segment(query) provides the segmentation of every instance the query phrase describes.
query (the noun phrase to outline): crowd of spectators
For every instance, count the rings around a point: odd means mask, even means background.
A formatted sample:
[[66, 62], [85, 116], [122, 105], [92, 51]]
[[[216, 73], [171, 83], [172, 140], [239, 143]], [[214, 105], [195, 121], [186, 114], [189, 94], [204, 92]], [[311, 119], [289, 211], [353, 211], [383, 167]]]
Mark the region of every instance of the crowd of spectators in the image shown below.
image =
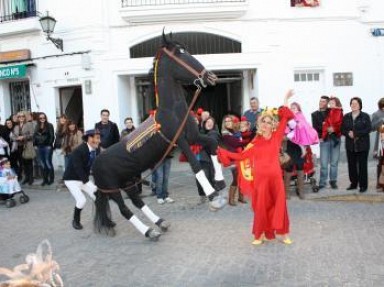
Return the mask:
[[[338, 165], [340, 157], [341, 137], [345, 136], [345, 146], [347, 157], [350, 184], [348, 190], [358, 189], [364, 193], [368, 187], [368, 179], [367, 166], [370, 143], [369, 132], [376, 131], [374, 154], [378, 159], [377, 170], [377, 186], [378, 190], [384, 190], [383, 147], [381, 133], [384, 129], [384, 98], [379, 100], [378, 109], [371, 117], [361, 109], [363, 105], [361, 98], [355, 97], [350, 100], [350, 110], [344, 113], [340, 101], [337, 97], [320, 96], [318, 110], [312, 112], [310, 128], [315, 132], [309, 131], [307, 137], [311, 137], [310, 141], [301, 140], [304, 144], [298, 143], [293, 126], [303, 127], [303, 118], [299, 103], [291, 103], [290, 108], [297, 116], [288, 124], [284, 146], [291, 158], [291, 165], [286, 166], [284, 176], [290, 178], [293, 166], [298, 170], [298, 181], [301, 185], [303, 159], [309, 145], [319, 143], [320, 149], [319, 160], [320, 166], [318, 178], [318, 186], [320, 190], [326, 187], [328, 183], [332, 189], [338, 189]], [[48, 119], [46, 114], [42, 112], [35, 112], [21, 111], [7, 118], [3, 125], [0, 121], [0, 158], [7, 157], [22, 184], [32, 185], [37, 177], [42, 179], [41, 185], [52, 185], [55, 180], [55, 174], [53, 158], [57, 168], [67, 169], [69, 158], [73, 150], [82, 143], [83, 129], [64, 114], [57, 118], [56, 128]], [[222, 119], [220, 128], [214, 115], [209, 111], [199, 108], [194, 114], [200, 132], [214, 139], [222, 146], [233, 152], [240, 152], [249, 144], [257, 133], [257, 120], [262, 112], [258, 98], [252, 97], [250, 101], [250, 109], [245, 111], [242, 117], [234, 114], [226, 114]], [[127, 117], [124, 122], [125, 126], [119, 131], [117, 124], [109, 120], [110, 112], [106, 108], [100, 111], [100, 121], [95, 124], [94, 128], [100, 132], [101, 141], [100, 146], [101, 151], [116, 143], [123, 137], [130, 134], [135, 128], [131, 117]], [[174, 201], [168, 196], [167, 187], [171, 164], [165, 163], [162, 167], [162, 171], [154, 171], [153, 182], [153, 193], [157, 195], [159, 204]], [[237, 172], [233, 165], [231, 169], [232, 178], [229, 189], [229, 204], [234, 206], [238, 202], [246, 202], [237, 186]], [[194, 150], [209, 180], [213, 182], [213, 167], [206, 149], [195, 146]], [[206, 200], [201, 188], [197, 182], [197, 189], [202, 203]], [[29, 150], [32, 145], [35, 152], [28, 157]], [[383, 178], [381, 184], [378, 179], [383, 171]], [[285, 186], [289, 189], [289, 178]], [[137, 189], [141, 193], [141, 183]], [[300, 199], [305, 197], [299, 192]], [[157, 183], [157, 178], [162, 181]], [[142, 177], [138, 174], [137, 179]]]

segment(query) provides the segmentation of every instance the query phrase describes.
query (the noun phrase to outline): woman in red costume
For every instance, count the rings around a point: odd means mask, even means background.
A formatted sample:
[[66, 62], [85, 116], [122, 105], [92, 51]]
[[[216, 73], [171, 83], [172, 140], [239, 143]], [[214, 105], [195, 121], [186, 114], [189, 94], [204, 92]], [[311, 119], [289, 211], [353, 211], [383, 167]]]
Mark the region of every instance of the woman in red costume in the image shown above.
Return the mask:
[[220, 148], [218, 154], [221, 161], [224, 165], [229, 165], [232, 160], [236, 160], [241, 179], [239, 183], [241, 188], [240, 189], [245, 195], [251, 198], [252, 206], [254, 213], [254, 221], [253, 228], [254, 240], [251, 244], [259, 245], [266, 241], [273, 240], [278, 234], [284, 244], [292, 244], [292, 240], [288, 237], [289, 229], [289, 219], [287, 210], [285, 193], [282, 172], [279, 161], [279, 153], [284, 135], [284, 131], [288, 120], [294, 117], [293, 113], [287, 108], [288, 99], [292, 97], [293, 91], [289, 90], [285, 97], [285, 106], [278, 109], [278, 114], [280, 121], [277, 126], [277, 121], [275, 116], [272, 112], [267, 110], [259, 116], [257, 134], [243, 152], [239, 153], [231, 153], [224, 149]]

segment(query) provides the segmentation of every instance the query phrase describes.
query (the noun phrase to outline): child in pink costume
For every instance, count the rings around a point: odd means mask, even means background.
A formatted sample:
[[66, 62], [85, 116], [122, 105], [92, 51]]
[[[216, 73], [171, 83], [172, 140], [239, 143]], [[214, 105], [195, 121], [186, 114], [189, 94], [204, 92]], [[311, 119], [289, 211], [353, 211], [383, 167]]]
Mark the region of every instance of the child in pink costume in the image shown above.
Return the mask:
[[286, 131], [286, 135], [289, 140], [294, 143], [300, 146], [302, 152], [302, 156], [306, 155], [305, 154], [305, 147], [310, 145], [317, 144], [319, 141], [318, 135], [316, 131], [307, 121], [302, 113], [301, 108], [299, 104], [293, 101], [290, 106], [291, 111], [294, 113], [295, 117], [288, 122]]

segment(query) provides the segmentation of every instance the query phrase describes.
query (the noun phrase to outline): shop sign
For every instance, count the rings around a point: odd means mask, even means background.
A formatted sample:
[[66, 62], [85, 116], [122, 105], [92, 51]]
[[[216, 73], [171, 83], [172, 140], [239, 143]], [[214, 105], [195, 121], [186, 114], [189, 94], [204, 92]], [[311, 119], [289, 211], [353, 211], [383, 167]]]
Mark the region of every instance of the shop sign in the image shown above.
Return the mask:
[[29, 60], [31, 59], [31, 53], [29, 49], [22, 49], [20, 50], [15, 50], [3, 52], [0, 52], [0, 63], [5, 63], [18, 61]]
[[10, 66], [0, 67], [0, 81], [1, 79], [18, 78], [22, 78], [26, 76], [26, 65], [16, 65], [14, 66]]

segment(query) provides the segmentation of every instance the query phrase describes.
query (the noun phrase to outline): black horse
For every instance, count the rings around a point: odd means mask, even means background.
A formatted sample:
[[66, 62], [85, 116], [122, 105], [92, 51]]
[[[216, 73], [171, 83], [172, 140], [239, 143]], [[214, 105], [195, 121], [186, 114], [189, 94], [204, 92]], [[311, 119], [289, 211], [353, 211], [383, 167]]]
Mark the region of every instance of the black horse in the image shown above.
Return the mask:
[[[226, 200], [218, 192], [226, 186], [216, 154], [217, 144], [208, 137], [199, 133], [197, 124], [188, 111], [183, 84], [193, 84], [201, 86], [214, 85], [217, 78], [213, 73], [209, 72], [192, 56], [186, 50], [181, 44], [168, 39], [163, 32], [163, 45], [159, 49], [154, 59], [154, 65], [152, 70], [154, 91], [157, 107], [155, 116], [149, 118], [132, 133], [100, 154], [96, 159], [92, 169], [98, 191], [96, 200], [95, 227], [98, 232], [105, 230], [110, 233], [113, 229], [110, 219], [108, 197], [118, 204], [121, 214], [133, 223], [136, 228], [149, 238], [156, 239], [160, 236], [159, 232], [144, 225], [128, 208], [124, 203], [120, 190], [125, 190], [135, 206], [142, 210], [147, 217], [164, 231], [169, 227], [168, 223], [154, 214], [142, 200], [135, 189], [129, 188], [133, 177], [139, 173], [153, 167], [163, 157], [187, 114], [186, 124], [176, 142], [178, 146], [186, 156], [197, 178], [209, 200], [210, 210], [217, 210], [225, 206]], [[199, 143], [209, 150], [215, 169], [215, 186], [213, 187], [209, 182], [190, 148], [190, 144]]]

